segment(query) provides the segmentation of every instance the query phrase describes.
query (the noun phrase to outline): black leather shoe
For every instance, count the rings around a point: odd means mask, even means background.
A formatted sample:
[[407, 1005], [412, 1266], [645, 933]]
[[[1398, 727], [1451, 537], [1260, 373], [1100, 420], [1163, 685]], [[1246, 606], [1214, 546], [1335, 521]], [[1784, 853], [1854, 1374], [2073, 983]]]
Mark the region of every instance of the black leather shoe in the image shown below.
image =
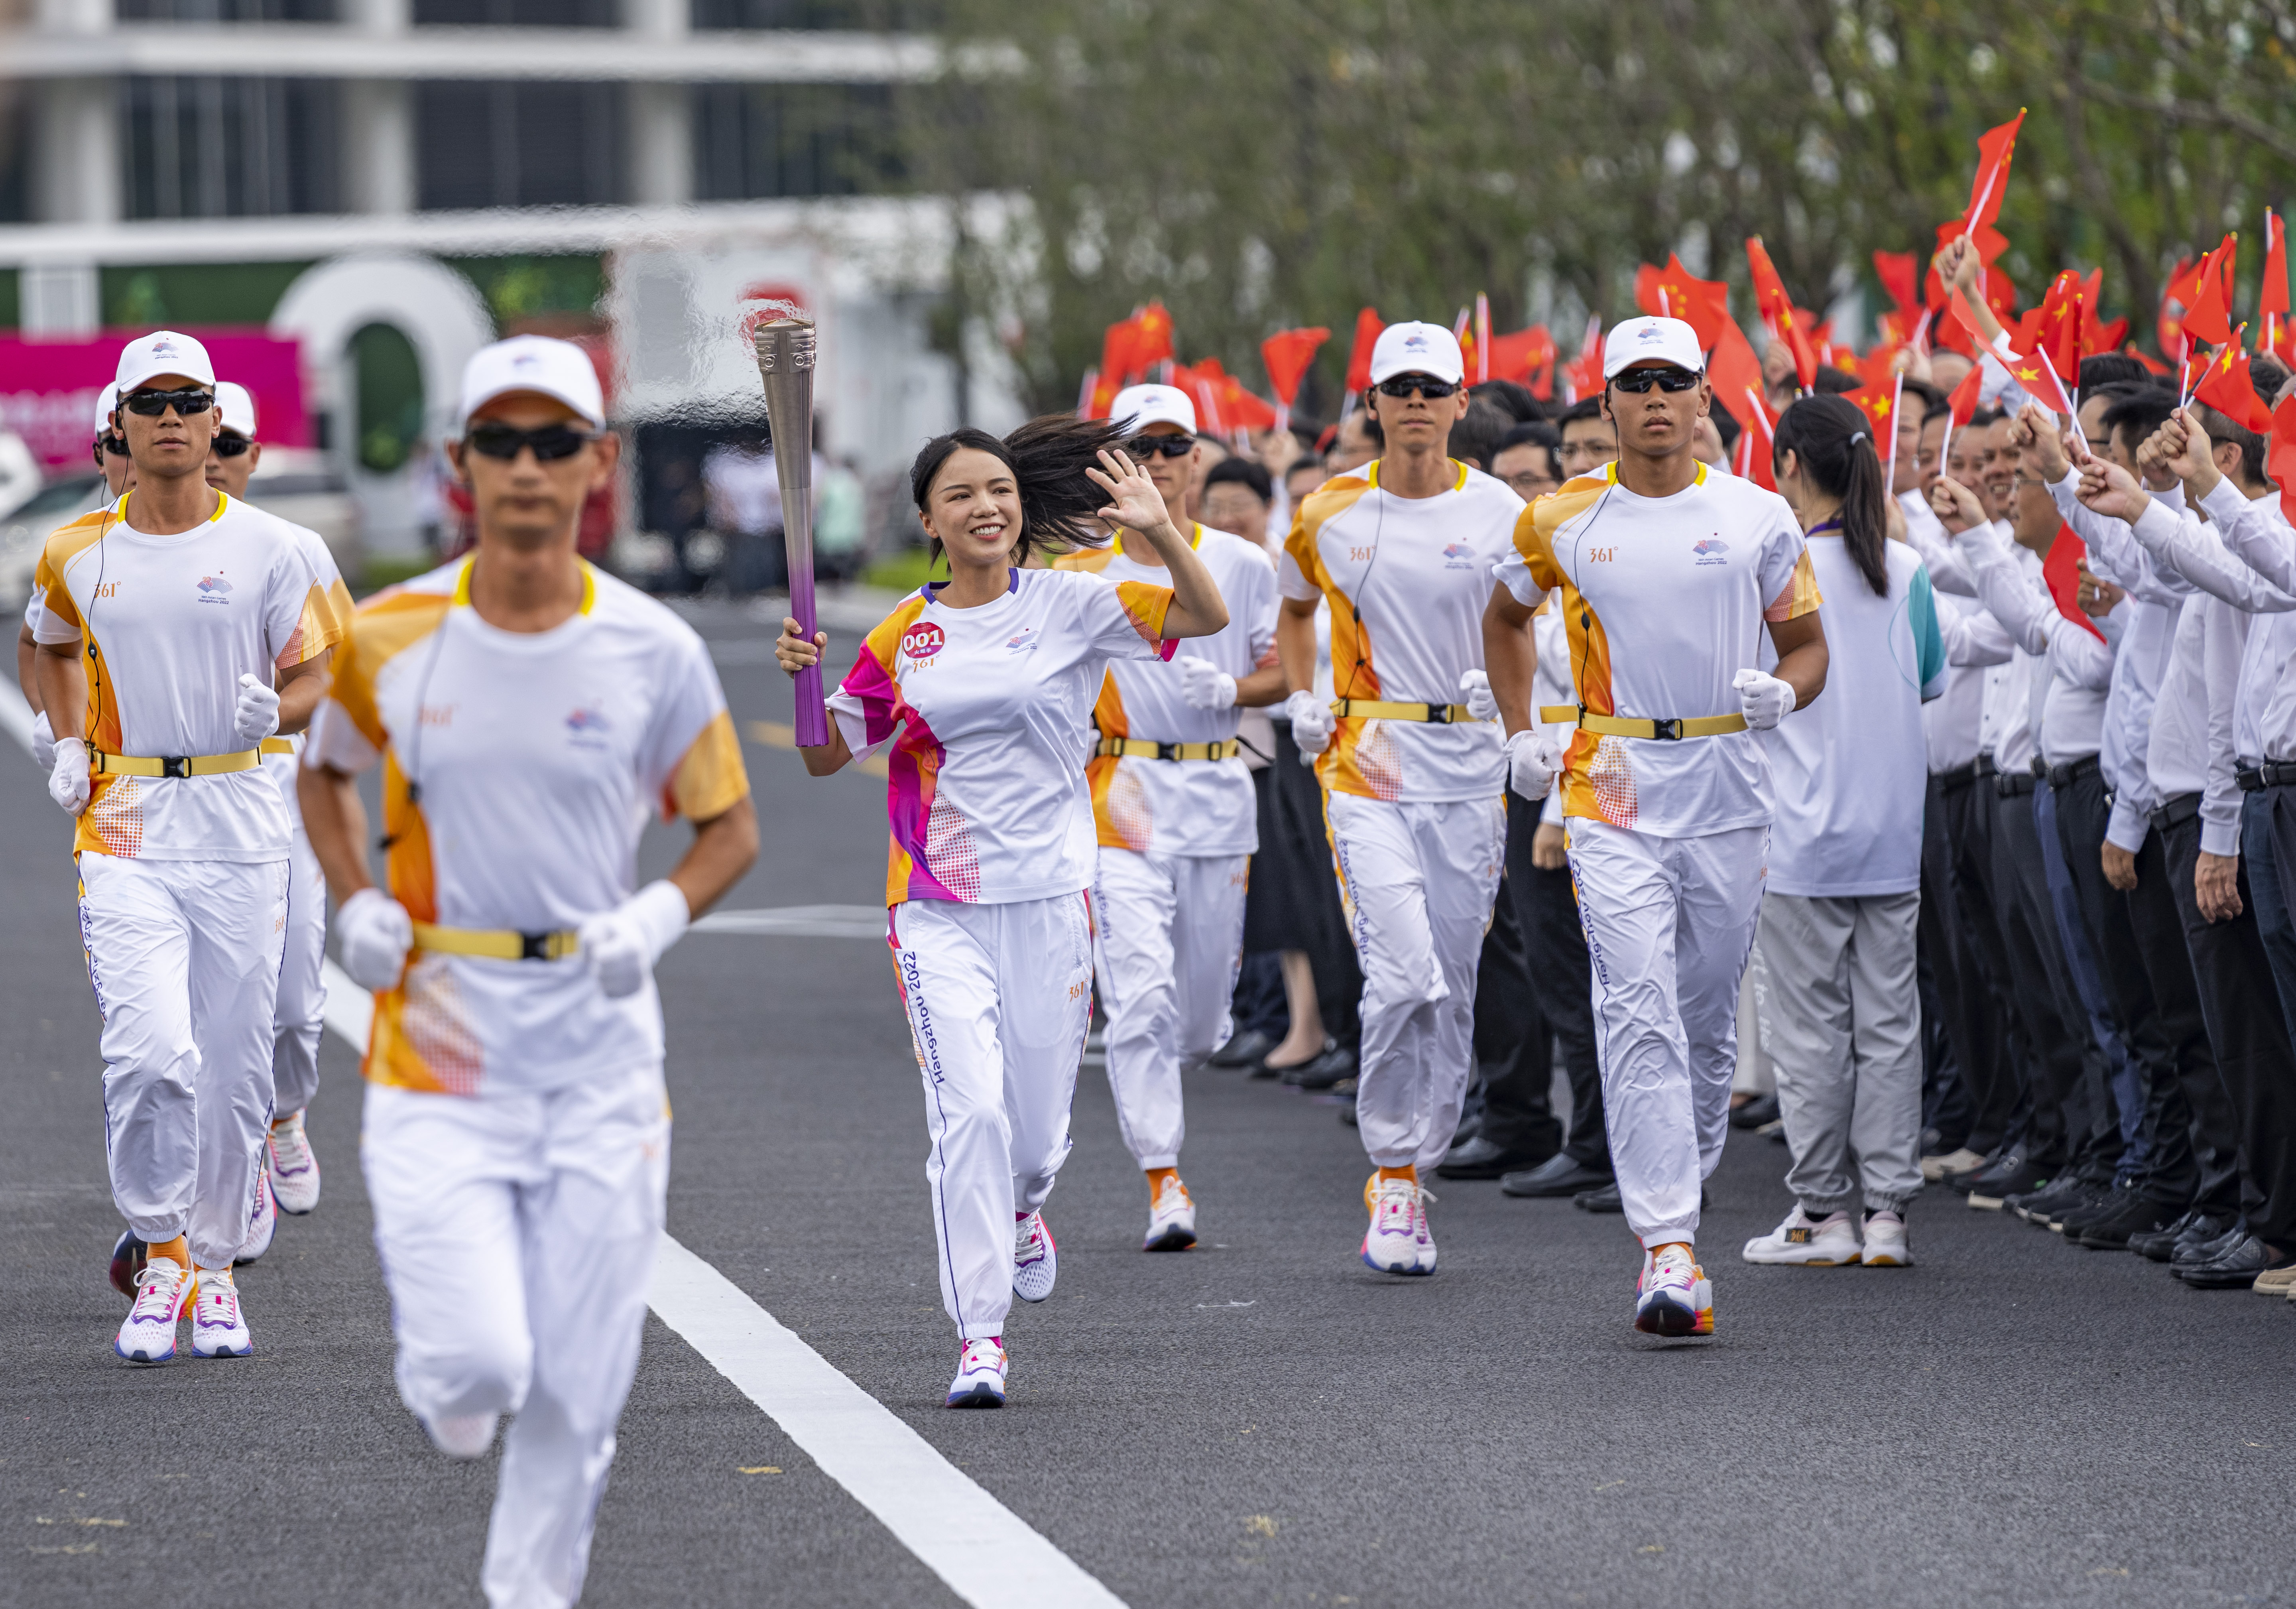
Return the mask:
[[1562, 1152], [1535, 1167], [1522, 1171], [1507, 1173], [1500, 1180], [1501, 1193], [1513, 1197], [1539, 1198], [1570, 1195], [1612, 1184], [1611, 1170], [1587, 1166]]
[[2087, 1205], [2089, 1200], [2086, 1186], [2072, 1178], [2059, 1178], [2032, 1191], [2004, 1194], [2002, 1208], [2004, 1211], [2029, 1223], [2046, 1224], [2059, 1211], [2070, 1205]]
[[2189, 1238], [2179, 1243], [2171, 1259], [2172, 1273], [2186, 1267], [2207, 1263], [2234, 1248], [2250, 1237], [2244, 1219], [2234, 1219], [2220, 1235], [2208, 1239]]
[[2203, 1260], [2197, 1254], [2200, 1248], [2228, 1234], [2238, 1220], [2236, 1215], [2196, 1213], [2178, 1233], [2165, 1253], [2155, 1256], [2155, 1260], [2172, 1262], [2181, 1258], [2186, 1260]]
[[2175, 1275], [2194, 1288], [2213, 1289], [2250, 1288], [2258, 1274], [2287, 1262], [2288, 1259], [2276, 1257], [2264, 1242], [2251, 1234], [2217, 1258], [2173, 1268]]
[[2000, 1211], [2008, 1196], [2035, 1192], [2049, 1180], [2053, 1170], [2026, 1162], [2021, 1154], [2013, 1153], [1972, 1177], [1968, 1194], [1968, 1205], [1982, 1210]]
[[1353, 1048], [1334, 1045], [1314, 1060], [1297, 1070], [1296, 1075], [1286, 1080], [1303, 1090], [1318, 1091], [1329, 1089], [1341, 1080], [1354, 1076], [1357, 1071], [1357, 1055]]
[[1450, 1179], [1492, 1179], [1548, 1161], [1535, 1152], [1501, 1146], [1479, 1135], [1455, 1146], [1436, 1167], [1437, 1175]]
[[2179, 1220], [2180, 1216], [2169, 1205], [2146, 1199], [2136, 1191], [2120, 1191], [2120, 1199], [2104, 1211], [2066, 1219], [2063, 1232], [2067, 1239], [2092, 1250], [2128, 1250], [2136, 1235], [2157, 1233]]
[[1238, 1069], [1249, 1067], [1259, 1062], [1279, 1043], [1275, 1038], [1257, 1030], [1250, 1030], [1234, 1036], [1209, 1059], [1210, 1065], [1226, 1069]]
[[1323, 1049], [1307, 1062], [1276, 1067], [1269, 1065], [1263, 1057], [1259, 1068], [1254, 1070], [1254, 1077], [1275, 1077], [1288, 1086], [1297, 1086], [1300, 1073], [1336, 1048], [1337, 1041], [1328, 1036], [1324, 1038]]
[[2132, 1235], [2127, 1247], [2131, 1252], [2152, 1260], [2167, 1261], [2172, 1253], [2175, 1243], [2199, 1219], [2204, 1215], [2199, 1208], [2189, 1210], [2161, 1230]]
[[1573, 1205], [1580, 1210], [1595, 1213], [1622, 1213], [1623, 1208], [1620, 1189], [1614, 1181], [1597, 1187], [1582, 1191], [1572, 1197]]
[[1732, 1110], [1728, 1121], [1732, 1127], [1743, 1129], [1757, 1129], [1779, 1120], [1782, 1114], [1775, 1095], [1757, 1095], [1753, 1098]]
[[2066, 1234], [2068, 1224], [2081, 1222], [2116, 1205], [2122, 1193], [2110, 1184], [2086, 1183], [2077, 1187], [2075, 1193], [2062, 1199], [2046, 1215], [2038, 1215], [2028, 1220], [2043, 1224], [2054, 1233]]

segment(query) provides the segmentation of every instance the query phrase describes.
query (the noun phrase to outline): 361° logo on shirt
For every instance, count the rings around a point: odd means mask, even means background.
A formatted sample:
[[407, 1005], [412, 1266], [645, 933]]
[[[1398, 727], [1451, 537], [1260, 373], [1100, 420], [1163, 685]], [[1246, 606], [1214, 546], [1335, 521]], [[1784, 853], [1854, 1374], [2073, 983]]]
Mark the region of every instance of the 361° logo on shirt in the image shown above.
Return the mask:
[[911, 626], [902, 636], [899, 644], [901, 653], [915, 662], [929, 660], [940, 652], [945, 644], [945, 634], [939, 625], [929, 621]]

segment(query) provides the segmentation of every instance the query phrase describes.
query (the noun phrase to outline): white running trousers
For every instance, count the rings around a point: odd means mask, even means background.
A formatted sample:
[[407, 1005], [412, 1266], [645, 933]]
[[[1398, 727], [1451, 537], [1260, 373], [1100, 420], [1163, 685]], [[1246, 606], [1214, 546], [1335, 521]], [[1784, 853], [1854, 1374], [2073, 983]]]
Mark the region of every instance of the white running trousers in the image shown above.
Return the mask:
[[1080, 892], [1038, 900], [992, 905], [914, 899], [889, 908], [888, 937], [922, 1078], [930, 1143], [927, 1169], [944, 1304], [964, 1340], [1000, 1336], [1011, 1302], [1015, 1219], [1042, 1206], [1070, 1148], [1070, 1113], [1089, 1017], [1092, 959], [1090, 901]]
[[1505, 812], [1502, 800], [1406, 803], [1327, 792], [1326, 822], [1364, 982], [1357, 1103], [1359, 1133], [1372, 1162], [1379, 1166], [1432, 1168], [1451, 1145], [1474, 1069], [1473, 1005], [1480, 953], [1504, 865]]
[[325, 994], [322, 975], [326, 931], [325, 880], [299, 819], [291, 844], [285, 945], [275, 1003], [274, 1067], [275, 1115], [284, 1117], [303, 1111], [316, 1093]]
[[638, 1364], [652, 1261], [664, 1222], [670, 1124], [660, 1065], [652, 1063], [553, 1090], [454, 1096], [369, 1085], [361, 1149], [398, 1345], [396, 1377], [403, 1401], [420, 1419], [499, 1412], [516, 1416], [504, 1439], [481, 1581], [490, 1609], [564, 1609], [581, 1596], [595, 1514], [615, 1451], [615, 1431]]
[[1106, 1068], [1125, 1143], [1142, 1170], [1177, 1167], [1185, 1133], [1181, 1074], [1201, 1067], [1231, 1034], [1230, 1006], [1240, 965], [1249, 856], [1170, 858], [1104, 846], [1100, 849], [1094, 908], [1095, 974], [1106, 1018]]
[[275, 999], [282, 957], [288, 872], [285, 862], [156, 861], [88, 852], [78, 856], [83, 942], [103, 1025], [101, 1044], [109, 1167], [115, 1203], [138, 1239], [153, 1244], [187, 1234], [194, 1263], [227, 1268], [246, 1236], [260, 1154], [273, 1110], [272, 1046]]
[[1739, 990], [1762, 900], [1769, 829], [1760, 825], [1684, 838], [1663, 838], [1575, 816], [1567, 821], [1568, 852], [1592, 964], [1592, 986], [1608, 1131], [1627, 1223], [1646, 1247], [1695, 1241], [1702, 1185], [1718, 1162], [1727, 1129], [1728, 1098], [1736, 1064]]

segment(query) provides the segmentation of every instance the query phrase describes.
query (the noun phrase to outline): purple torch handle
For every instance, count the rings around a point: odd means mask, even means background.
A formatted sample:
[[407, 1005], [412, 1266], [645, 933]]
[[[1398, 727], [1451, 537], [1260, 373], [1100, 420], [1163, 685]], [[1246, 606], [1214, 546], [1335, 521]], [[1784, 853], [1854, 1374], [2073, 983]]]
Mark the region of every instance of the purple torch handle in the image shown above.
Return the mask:
[[[798, 308], [784, 302], [776, 309], [784, 315], [755, 326], [753, 340], [764, 391], [782, 497], [791, 612], [808, 643], [816, 632], [811, 487], [816, 325]], [[821, 747], [830, 741], [822, 667], [816, 663], [794, 677], [794, 740], [800, 748]]]

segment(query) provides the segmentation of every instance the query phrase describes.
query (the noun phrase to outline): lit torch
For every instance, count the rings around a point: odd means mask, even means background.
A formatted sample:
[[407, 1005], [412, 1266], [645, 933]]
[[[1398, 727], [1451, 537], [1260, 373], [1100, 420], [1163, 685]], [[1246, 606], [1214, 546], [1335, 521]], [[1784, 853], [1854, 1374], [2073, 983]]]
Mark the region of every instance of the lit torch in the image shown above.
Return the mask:
[[[755, 354], [761, 376], [782, 500], [791, 611], [806, 641], [812, 642], [816, 632], [811, 495], [814, 374], [816, 337], [815, 322], [792, 308], [754, 328]], [[797, 674], [794, 690], [794, 740], [800, 748], [820, 747], [829, 742], [822, 670], [818, 663]]]

